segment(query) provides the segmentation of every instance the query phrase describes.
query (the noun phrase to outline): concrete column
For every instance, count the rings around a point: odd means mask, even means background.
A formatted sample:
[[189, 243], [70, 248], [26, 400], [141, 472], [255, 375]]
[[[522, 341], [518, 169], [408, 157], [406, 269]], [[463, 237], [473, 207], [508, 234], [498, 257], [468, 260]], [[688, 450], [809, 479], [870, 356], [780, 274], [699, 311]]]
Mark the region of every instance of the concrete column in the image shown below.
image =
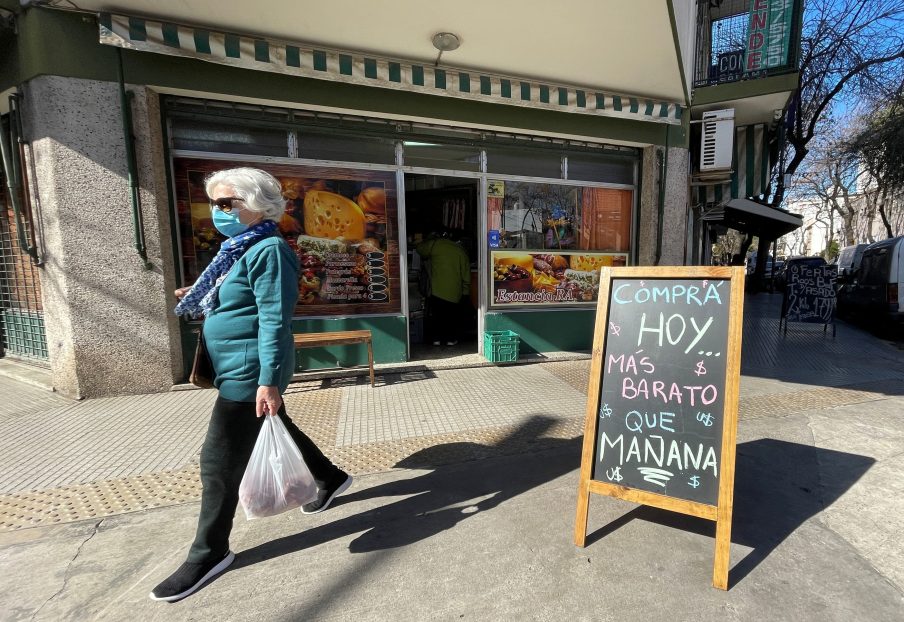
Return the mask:
[[656, 147], [650, 146], [643, 149], [641, 165], [641, 188], [638, 261], [639, 265], [653, 265], [655, 257], [658, 219], [659, 174], [658, 163], [656, 156]]
[[[662, 219], [662, 233], [661, 252], [658, 265], [684, 265], [686, 241], [688, 193], [687, 187], [689, 156], [689, 151], [684, 148], [669, 148], [666, 172], [664, 205]], [[659, 226], [660, 170], [656, 151], [665, 151], [662, 147], [649, 146], [643, 150], [642, 165], [642, 178], [639, 259], [639, 265], [653, 265], [656, 261], [656, 249]]]
[[181, 372], [177, 324], [171, 315], [174, 266], [157, 97], [140, 86], [133, 107], [137, 139], [141, 202], [150, 268], [146, 267], [134, 246], [133, 225], [118, 84], [50, 76], [40, 76], [24, 85], [25, 134], [30, 144], [32, 187], [45, 262], [41, 281], [53, 386], [63, 394], [79, 398], [167, 391]]

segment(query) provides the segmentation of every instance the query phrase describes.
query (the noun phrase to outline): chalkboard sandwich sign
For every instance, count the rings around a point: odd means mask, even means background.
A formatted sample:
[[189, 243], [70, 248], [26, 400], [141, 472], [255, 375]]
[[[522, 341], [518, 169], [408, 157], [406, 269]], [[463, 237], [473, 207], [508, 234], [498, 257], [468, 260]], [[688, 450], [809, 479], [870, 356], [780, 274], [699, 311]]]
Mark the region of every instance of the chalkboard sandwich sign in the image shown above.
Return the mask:
[[585, 546], [590, 496], [591, 492], [715, 521], [717, 525], [713, 586], [727, 590], [732, 509], [743, 305], [744, 269], [739, 267], [602, 267], [601, 273], [588, 396], [575, 530], [575, 545]]
[[788, 321], [807, 323], [822, 323], [824, 334], [831, 322], [833, 330], [833, 338], [836, 334], [835, 319], [837, 300], [836, 296], [837, 266], [831, 265], [809, 265], [801, 263], [792, 263], [787, 272], [787, 281], [783, 297], [779, 327], [784, 323], [784, 334], [787, 334], [787, 325]]

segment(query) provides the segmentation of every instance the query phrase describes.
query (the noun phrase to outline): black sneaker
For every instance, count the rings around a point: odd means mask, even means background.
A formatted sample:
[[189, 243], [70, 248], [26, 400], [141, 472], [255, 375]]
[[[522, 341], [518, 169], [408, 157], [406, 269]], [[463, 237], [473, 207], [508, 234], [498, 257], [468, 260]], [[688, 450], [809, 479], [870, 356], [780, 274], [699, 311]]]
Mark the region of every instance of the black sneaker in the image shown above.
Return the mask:
[[152, 600], [172, 602], [187, 597], [197, 590], [206, 582], [225, 570], [234, 561], [235, 555], [230, 551], [221, 560], [203, 563], [195, 563], [185, 562], [171, 575], [156, 587], [149, 595]]
[[338, 484], [334, 486], [328, 486], [322, 489], [318, 490], [317, 498], [308, 504], [304, 504], [301, 508], [302, 513], [307, 514], [313, 514], [321, 512], [327, 509], [333, 500], [340, 494], [345, 491], [351, 486], [353, 479], [351, 475], [346, 475], [345, 480], [339, 480]]

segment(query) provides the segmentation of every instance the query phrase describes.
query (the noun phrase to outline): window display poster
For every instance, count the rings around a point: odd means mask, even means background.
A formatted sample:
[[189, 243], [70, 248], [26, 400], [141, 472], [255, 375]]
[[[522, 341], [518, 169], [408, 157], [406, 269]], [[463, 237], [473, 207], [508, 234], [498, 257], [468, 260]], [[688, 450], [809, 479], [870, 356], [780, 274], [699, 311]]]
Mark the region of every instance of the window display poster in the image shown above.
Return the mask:
[[508, 250], [490, 252], [493, 270], [492, 287], [492, 305], [497, 306], [552, 304], [595, 304], [598, 295], [600, 268], [606, 266], [627, 266], [628, 253], [612, 253], [524, 251]]
[[[299, 297], [296, 309], [299, 314], [341, 314], [399, 312], [398, 245], [395, 237], [396, 209], [395, 175], [389, 173], [305, 167], [259, 165], [280, 180], [287, 208], [278, 224], [278, 230], [299, 258]], [[186, 282], [191, 283], [215, 255], [223, 238], [212, 226], [210, 210], [203, 182], [211, 172], [241, 164], [235, 163], [178, 160], [176, 170], [184, 173], [184, 201], [177, 187]]]

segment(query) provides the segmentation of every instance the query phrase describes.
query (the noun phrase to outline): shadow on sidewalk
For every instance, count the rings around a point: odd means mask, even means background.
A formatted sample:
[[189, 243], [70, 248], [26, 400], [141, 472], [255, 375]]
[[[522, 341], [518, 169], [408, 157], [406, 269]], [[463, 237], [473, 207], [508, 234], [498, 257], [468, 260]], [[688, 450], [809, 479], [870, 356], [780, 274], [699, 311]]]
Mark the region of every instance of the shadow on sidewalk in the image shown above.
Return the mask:
[[[463, 520], [579, 468], [582, 438], [565, 439], [543, 438], [544, 432], [557, 420], [537, 414], [516, 431], [496, 444], [456, 443], [431, 447], [415, 453], [395, 466], [420, 470], [448, 461], [449, 451], [465, 458], [492, 458], [439, 467], [422, 475], [358, 491], [340, 497], [335, 505], [388, 497], [405, 497], [365, 511], [257, 546], [237, 554], [234, 569], [310, 548], [335, 539], [360, 533], [348, 546], [351, 553], [386, 550], [415, 543], [454, 527]], [[753, 550], [735, 563], [728, 576], [732, 587], [742, 580], [805, 522], [835, 502], [868, 471], [876, 461], [868, 457], [771, 439], [763, 439], [738, 445], [733, 516], [732, 542]], [[716, 523], [641, 505], [587, 536], [588, 547], [633, 520], [638, 519], [714, 538]], [[596, 503], [615, 501], [592, 495], [590, 512]], [[562, 499], [562, 503], [575, 503], [574, 497]]]
[[335, 505], [386, 497], [406, 497], [363, 512], [263, 544], [237, 554], [234, 569], [306, 549], [352, 534], [362, 533], [350, 543], [350, 552], [359, 553], [399, 547], [423, 540], [453, 527], [470, 516], [494, 507], [505, 501], [578, 468], [580, 464], [581, 437], [566, 440], [541, 437], [558, 420], [544, 415], [535, 415], [516, 431], [492, 446], [473, 443], [455, 443], [428, 448], [415, 453], [395, 466], [403, 468], [427, 468], [432, 464], [446, 461], [449, 451], [472, 457], [497, 457], [518, 454], [514, 459], [477, 461], [437, 468], [423, 475], [354, 492], [338, 498]]
[[[732, 587], [743, 579], [802, 524], [834, 503], [870, 469], [876, 460], [864, 456], [771, 439], [763, 439], [738, 445], [733, 511], [732, 542], [754, 549], [730, 568], [728, 586]], [[642, 505], [589, 535], [587, 541], [588, 546], [635, 519], [643, 520], [715, 538], [715, 522], [648, 507]]]

